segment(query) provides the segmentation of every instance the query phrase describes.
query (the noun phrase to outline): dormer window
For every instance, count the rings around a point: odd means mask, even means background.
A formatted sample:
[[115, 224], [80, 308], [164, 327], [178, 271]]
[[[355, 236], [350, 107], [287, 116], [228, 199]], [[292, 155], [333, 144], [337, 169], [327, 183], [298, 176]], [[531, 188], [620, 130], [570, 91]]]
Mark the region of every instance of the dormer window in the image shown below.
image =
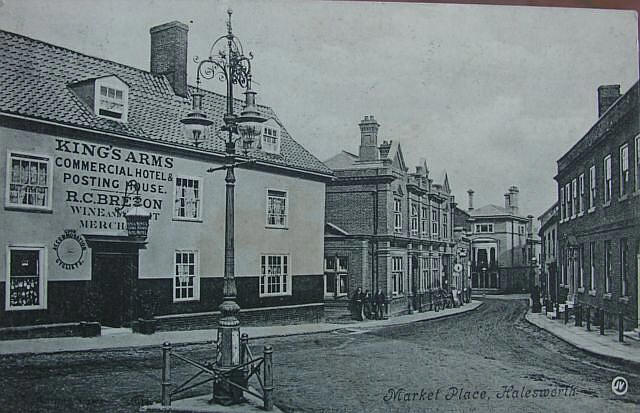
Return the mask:
[[275, 154], [280, 154], [280, 128], [278, 124], [272, 119], [271, 119], [264, 123], [263, 130], [261, 140], [262, 140], [261, 145], [264, 152]]
[[95, 79], [95, 99], [94, 108], [96, 115], [106, 118], [122, 122], [127, 122], [128, 102], [128, 86], [117, 77], [112, 76], [106, 77]]
[[124, 105], [123, 92], [124, 91], [105, 86], [100, 86], [100, 92], [98, 108], [98, 114], [102, 116], [118, 119], [121, 119], [124, 112]]
[[121, 122], [127, 122], [128, 106], [128, 98], [129, 86], [117, 76], [113, 75], [108, 75], [101, 77], [82, 80], [68, 85], [69, 87], [87, 106], [96, 116]]

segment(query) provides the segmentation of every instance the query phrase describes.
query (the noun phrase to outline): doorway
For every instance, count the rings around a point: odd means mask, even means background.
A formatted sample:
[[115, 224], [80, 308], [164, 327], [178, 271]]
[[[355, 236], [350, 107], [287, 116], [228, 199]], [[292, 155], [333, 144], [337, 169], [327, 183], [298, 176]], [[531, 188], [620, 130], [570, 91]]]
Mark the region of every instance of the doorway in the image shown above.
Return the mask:
[[120, 327], [128, 324], [133, 318], [134, 314], [136, 283], [138, 276], [138, 251], [128, 251], [121, 248], [94, 248], [92, 255], [92, 278], [96, 289], [98, 293], [97, 316], [102, 325], [112, 327]]

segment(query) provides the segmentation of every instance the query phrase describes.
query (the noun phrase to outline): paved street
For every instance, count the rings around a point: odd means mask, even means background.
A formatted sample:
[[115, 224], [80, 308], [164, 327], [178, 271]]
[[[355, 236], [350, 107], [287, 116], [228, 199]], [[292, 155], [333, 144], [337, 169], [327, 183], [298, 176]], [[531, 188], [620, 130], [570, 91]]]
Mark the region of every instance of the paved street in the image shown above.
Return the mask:
[[[640, 370], [601, 360], [578, 351], [547, 333], [528, 324], [523, 318], [526, 308], [525, 301], [487, 299], [485, 305], [471, 313], [446, 319], [373, 329], [347, 329], [329, 333], [267, 339], [275, 347], [276, 404], [288, 411], [329, 412], [371, 412], [480, 411], [633, 412], [640, 401]], [[132, 350], [93, 353], [89, 352], [52, 355], [1, 357], [0, 401], [3, 411], [19, 412], [78, 411], [106, 412], [135, 411], [137, 406], [158, 398], [160, 386], [160, 351]], [[611, 379], [618, 375], [626, 376], [631, 390], [624, 396], [615, 396], [611, 390]], [[206, 347], [193, 345], [180, 348], [181, 353], [200, 359], [207, 357]], [[175, 368], [174, 383], [186, 378], [191, 369], [180, 365]], [[262, 342], [258, 340], [253, 354], [260, 351]]]

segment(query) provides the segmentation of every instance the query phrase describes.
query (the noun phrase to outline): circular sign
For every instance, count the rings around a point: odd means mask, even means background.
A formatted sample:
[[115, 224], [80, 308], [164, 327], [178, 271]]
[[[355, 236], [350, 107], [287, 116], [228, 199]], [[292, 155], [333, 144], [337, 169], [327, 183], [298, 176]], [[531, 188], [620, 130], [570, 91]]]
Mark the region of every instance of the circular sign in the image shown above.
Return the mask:
[[454, 271], [457, 272], [461, 272], [463, 268], [462, 265], [463, 264], [457, 263], [454, 266]]
[[54, 243], [53, 247], [56, 253], [56, 263], [65, 269], [69, 270], [78, 268], [84, 261], [84, 253], [87, 247], [86, 243], [81, 235], [77, 234], [75, 230], [65, 230], [63, 234], [58, 237]]
[[628, 384], [627, 379], [621, 376], [616, 376], [612, 381], [611, 387], [613, 392], [617, 395], [623, 395], [627, 393], [628, 389]]

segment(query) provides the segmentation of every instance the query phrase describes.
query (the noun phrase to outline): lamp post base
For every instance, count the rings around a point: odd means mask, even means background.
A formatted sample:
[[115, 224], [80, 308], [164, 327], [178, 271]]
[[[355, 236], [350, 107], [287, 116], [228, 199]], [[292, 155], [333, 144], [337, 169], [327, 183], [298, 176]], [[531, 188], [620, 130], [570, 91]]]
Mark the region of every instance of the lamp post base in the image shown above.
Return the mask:
[[[209, 403], [227, 406], [238, 404], [246, 402], [243, 390], [224, 381], [221, 380], [214, 382], [213, 393], [212, 397]], [[242, 371], [238, 369], [229, 372], [227, 378], [232, 382], [243, 387], [247, 387], [248, 383]]]
[[[246, 388], [247, 386], [247, 381], [243, 370], [236, 368], [240, 363], [240, 334], [239, 323], [236, 317], [232, 316], [227, 319], [221, 320], [219, 327], [219, 345], [221, 356], [218, 366], [228, 380], [233, 383]], [[225, 405], [237, 404], [244, 401], [243, 390], [223, 380], [215, 380], [213, 388], [213, 396], [210, 403]]]

